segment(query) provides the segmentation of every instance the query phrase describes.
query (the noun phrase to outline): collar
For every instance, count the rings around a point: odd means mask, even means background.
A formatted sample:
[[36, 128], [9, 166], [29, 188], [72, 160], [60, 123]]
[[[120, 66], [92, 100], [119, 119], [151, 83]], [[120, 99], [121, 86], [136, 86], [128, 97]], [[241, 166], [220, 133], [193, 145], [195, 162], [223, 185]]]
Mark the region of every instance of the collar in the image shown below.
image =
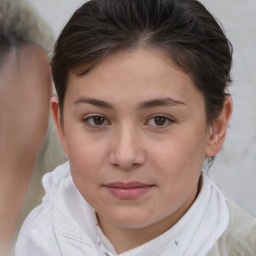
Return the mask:
[[[227, 227], [229, 220], [229, 214], [225, 199], [222, 193], [206, 175], [202, 173], [202, 184], [201, 189], [196, 199], [192, 205], [184, 215], [174, 226], [164, 233], [156, 238], [138, 247], [125, 252], [118, 256], [151, 256], [155, 255], [162, 256], [170, 256], [170, 254], [177, 256], [205, 256]], [[73, 248], [77, 246], [73, 241], [79, 241], [82, 251], [90, 250], [90, 255], [100, 256], [105, 255], [114, 256], [118, 255], [99, 227], [94, 209], [86, 202], [73, 183], [70, 171], [69, 161], [58, 168], [52, 173], [46, 174], [43, 180], [44, 186], [47, 192], [43, 202], [52, 205], [53, 209], [52, 217], [53, 227], [56, 233], [69, 239], [69, 246]]]
[[208, 177], [206, 174], [202, 174], [202, 185], [201, 190], [193, 204], [181, 219], [170, 229], [158, 237], [138, 247], [120, 254], [117, 254], [111, 243], [104, 234], [97, 223], [96, 226], [97, 239], [100, 247], [106, 255], [113, 256], [149, 256], [154, 255], [169, 256], [171, 251], [172, 255], [181, 256], [204, 256], [213, 246], [216, 241], [226, 229], [229, 221], [229, 214], [225, 199], [222, 193]]

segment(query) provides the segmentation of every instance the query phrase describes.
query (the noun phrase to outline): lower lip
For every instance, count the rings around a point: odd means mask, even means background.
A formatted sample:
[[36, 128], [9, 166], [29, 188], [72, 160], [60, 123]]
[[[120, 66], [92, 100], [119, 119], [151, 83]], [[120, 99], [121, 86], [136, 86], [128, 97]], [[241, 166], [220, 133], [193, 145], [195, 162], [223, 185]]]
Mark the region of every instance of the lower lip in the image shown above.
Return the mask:
[[136, 199], [140, 197], [146, 193], [150, 190], [151, 190], [153, 186], [143, 186], [141, 187], [131, 187], [127, 188], [119, 187], [107, 187], [108, 190], [115, 196], [120, 199], [129, 200]]

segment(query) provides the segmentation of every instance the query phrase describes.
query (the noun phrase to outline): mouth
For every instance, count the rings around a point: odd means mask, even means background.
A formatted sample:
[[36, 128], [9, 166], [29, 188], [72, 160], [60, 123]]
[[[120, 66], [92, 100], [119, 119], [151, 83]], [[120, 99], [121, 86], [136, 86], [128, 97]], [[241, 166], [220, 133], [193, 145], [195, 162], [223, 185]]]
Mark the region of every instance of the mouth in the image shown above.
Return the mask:
[[109, 191], [111, 194], [120, 199], [127, 200], [131, 200], [136, 199], [140, 197], [150, 191], [154, 186], [155, 185], [141, 183], [139, 182], [131, 182], [127, 183], [121, 182], [114, 182], [116, 183], [111, 183], [104, 186], [109, 190]]

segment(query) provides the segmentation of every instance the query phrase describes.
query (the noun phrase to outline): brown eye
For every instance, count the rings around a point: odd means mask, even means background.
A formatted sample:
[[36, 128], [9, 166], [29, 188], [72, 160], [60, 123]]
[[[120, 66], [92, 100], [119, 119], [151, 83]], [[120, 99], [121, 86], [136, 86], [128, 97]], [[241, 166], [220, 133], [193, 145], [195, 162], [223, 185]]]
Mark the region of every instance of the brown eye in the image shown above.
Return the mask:
[[105, 118], [100, 116], [94, 116], [93, 119], [93, 123], [97, 126], [103, 125], [105, 121]]
[[167, 118], [163, 116], [157, 116], [159, 117], [154, 117], [154, 122], [156, 126], [164, 126], [166, 124], [167, 120]]
[[84, 123], [92, 127], [102, 127], [109, 124], [108, 120], [102, 116], [98, 115], [94, 115], [96, 116], [90, 116], [84, 119], [83, 120]]
[[167, 127], [173, 123], [174, 121], [170, 118], [166, 116], [162, 115], [157, 115], [152, 117], [147, 121], [147, 123], [146, 124], [151, 126], [153, 127], [157, 127], [161, 128], [163, 127]]

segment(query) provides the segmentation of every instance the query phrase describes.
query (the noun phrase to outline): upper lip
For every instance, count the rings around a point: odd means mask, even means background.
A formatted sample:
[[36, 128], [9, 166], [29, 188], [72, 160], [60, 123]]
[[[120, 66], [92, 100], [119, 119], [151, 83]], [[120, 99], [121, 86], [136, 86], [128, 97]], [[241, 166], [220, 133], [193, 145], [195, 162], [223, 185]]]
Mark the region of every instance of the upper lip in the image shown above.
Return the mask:
[[138, 188], [143, 187], [154, 186], [150, 184], [140, 183], [142, 182], [131, 181], [133, 182], [116, 182], [107, 184], [104, 186], [111, 188]]

